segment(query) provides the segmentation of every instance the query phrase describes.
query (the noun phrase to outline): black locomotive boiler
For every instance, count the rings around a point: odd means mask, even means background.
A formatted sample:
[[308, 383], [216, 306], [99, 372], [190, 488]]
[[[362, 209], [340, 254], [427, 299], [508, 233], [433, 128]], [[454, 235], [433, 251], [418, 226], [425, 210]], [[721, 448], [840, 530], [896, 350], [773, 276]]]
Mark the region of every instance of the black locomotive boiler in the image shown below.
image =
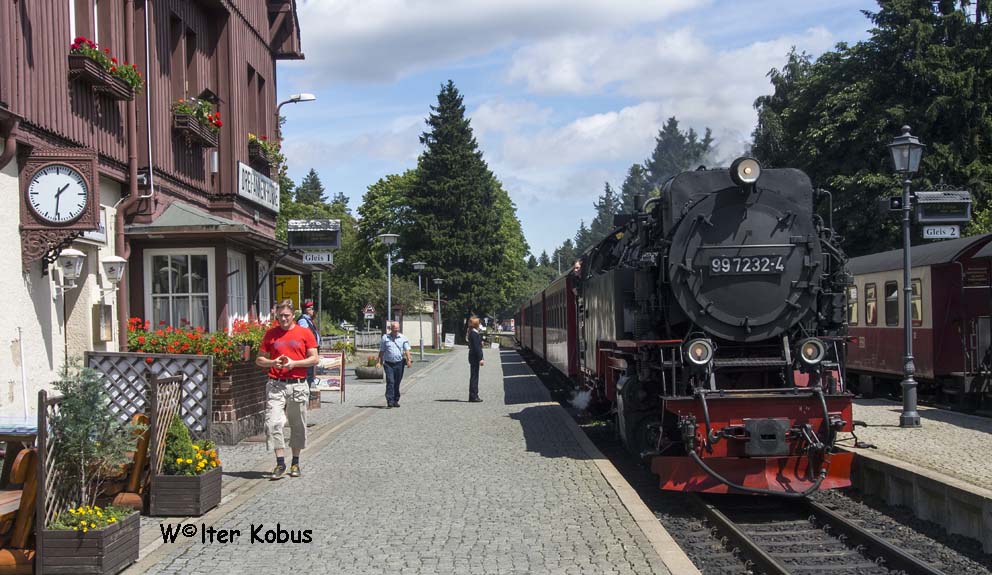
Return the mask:
[[523, 306], [516, 321], [519, 341], [576, 381], [592, 387], [596, 399], [614, 410], [618, 430], [626, 447], [648, 459], [664, 490], [719, 492], [737, 491], [796, 495], [850, 485], [851, 454], [834, 452], [835, 434], [852, 429], [851, 402], [843, 377], [845, 317], [846, 260], [828, 224], [814, 213], [814, 190], [808, 177], [797, 169], [764, 169], [752, 158], [740, 158], [728, 169], [704, 169], [678, 174], [665, 184], [659, 197], [650, 199], [633, 214], [618, 216], [614, 231], [583, 255], [581, 266], [558, 279]]

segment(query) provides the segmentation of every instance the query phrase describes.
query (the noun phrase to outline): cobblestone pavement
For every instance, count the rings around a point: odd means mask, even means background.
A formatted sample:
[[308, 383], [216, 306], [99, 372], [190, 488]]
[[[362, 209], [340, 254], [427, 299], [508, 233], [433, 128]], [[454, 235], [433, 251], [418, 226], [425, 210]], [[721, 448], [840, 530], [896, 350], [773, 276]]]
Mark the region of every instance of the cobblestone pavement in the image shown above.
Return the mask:
[[[881, 399], [857, 399], [854, 403], [854, 419], [863, 421], [868, 424], [867, 428], [858, 427], [855, 431], [860, 441], [876, 445], [877, 449], [862, 450], [869, 454], [874, 452], [956, 478], [987, 489], [992, 489], [992, 477], [988, 469], [988, 459], [992, 449], [992, 419], [922, 406], [918, 408], [923, 427], [915, 429], [904, 429], [899, 427], [899, 417], [902, 411], [902, 403]], [[853, 441], [845, 441], [842, 445], [853, 446]]]
[[[573, 573], [669, 573], [651, 545], [595, 465], [564, 424], [564, 410], [549, 402], [548, 394], [515, 352], [487, 350], [487, 365], [481, 369], [480, 391], [485, 403], [468, 404], [468, 368], [465, 348], [460, 348], [402, 395], [400, 409], [378, 409], [332, 436], [325, 444], [303, 454], [304, 478], [267, 482], [240, 505], [233, 505], [211, 524], [217, 529], [241, 529], [237, 544], [201, 544], [199, 533], [188, 546], [179, 541], [165, 545], [129, 571], [159, 574], [256, 573], [426, 574]], [[312, 529], [312, 543], [249, 543], [252, 524], [298, 536], [301, 530]]]

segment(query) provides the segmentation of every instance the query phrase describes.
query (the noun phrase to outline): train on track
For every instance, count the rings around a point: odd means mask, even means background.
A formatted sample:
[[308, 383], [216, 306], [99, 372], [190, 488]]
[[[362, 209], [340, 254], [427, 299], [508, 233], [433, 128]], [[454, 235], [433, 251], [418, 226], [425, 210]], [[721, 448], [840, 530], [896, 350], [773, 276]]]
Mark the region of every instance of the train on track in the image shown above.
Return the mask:
[[752, 158], [738, 158], [729, 168], [688, 171], [669, 179], [658, 198], [635, 202], [635, 213], [618, 215], [608, 236], [585, 252], [574, 268], [531, 297], [515, 315], [515, 331], [519, 344], [591, 394], [595, 403], [612, 413], [624, 446], [648, 461], [663, 490], [804, 496], [817, 490], [850, 486], [851, 454], [834, 450], [837, 433], [852, 430], [852, 395], [847, 391], [843, 368], [846, 339], [846, 289], [853, 283], [832, 228], [816, 214], [814, 203], [820, 195], [804, 172], [794, 169], [764, 169]]

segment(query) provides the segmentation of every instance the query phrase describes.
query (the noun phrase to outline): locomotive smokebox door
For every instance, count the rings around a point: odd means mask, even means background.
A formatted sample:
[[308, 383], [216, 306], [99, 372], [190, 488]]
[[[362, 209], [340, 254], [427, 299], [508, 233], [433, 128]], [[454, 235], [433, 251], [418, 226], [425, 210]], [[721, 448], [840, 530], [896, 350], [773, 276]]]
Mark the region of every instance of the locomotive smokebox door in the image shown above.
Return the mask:
[[786, 439], [786, 434], [791, 425], [788, 419], [744, 419], [744, 425], [749, 437], [745, 446], [745, 455], [750, 456], [781, 456], [790, 454]]

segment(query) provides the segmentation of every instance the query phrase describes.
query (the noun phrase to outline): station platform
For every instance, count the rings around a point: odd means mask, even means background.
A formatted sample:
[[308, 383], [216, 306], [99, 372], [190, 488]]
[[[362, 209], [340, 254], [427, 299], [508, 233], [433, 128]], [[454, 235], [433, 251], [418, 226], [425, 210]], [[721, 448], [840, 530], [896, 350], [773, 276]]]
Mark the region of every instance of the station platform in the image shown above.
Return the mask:
[[919, 517], [940, 524], [950, 533], [963, 535], [980, 541], [986, 553], [992, 553], [992, 472], [990, 466], [992, 451], [992, 419], [923, 406], [918, 408], [922, 424], [920, 428], [899, 428], [902, 403], [880, 399], [855, 399], [853, 413], [854, 419], [866, 422], [867, 428], [859, 427], [854, 431], [860, 444], [872, 447], [856, 447], [850, 434], [840, 434], [840, 445], [855, 454], [853, 473], [855, 486], [866, 494], [879, 496], [890, 504], [908, 507]]
[[[377, 381], [348, 381], [348, 404], [325, 403], [314, 413], [309, 445], [301, 457], [303, 477], [270, 481], [263, 476], [274, 466], [274, 457], [258, 444], [221, 449], [225, 480], [223, 503], [204, 517], [185, 520], [143, 518], [141, 559], [125, 573], [183, 574], [232, 573], [449, 574], [529, 573], [680, 574], [699, 573], [631, 488], [585, 436], [516, 352], [487, 349], [479, 383], [483, 403], [469, 403], [467, 349], [458, 348], [443, 357], [417, 363], [405, 379], [400, 408], [385, 409], [384, 385]], [[253, 525], [275, 530], [299, 533], [311, 529], [310, 543], [253, 543], [249, 536]], [[203, 542], [202, 532], [211, 527], [216, 530], [241, 530], [234, 543]], [[181, 523], [188, 529], [173, 542], [162, 542], [160, 528]]]

